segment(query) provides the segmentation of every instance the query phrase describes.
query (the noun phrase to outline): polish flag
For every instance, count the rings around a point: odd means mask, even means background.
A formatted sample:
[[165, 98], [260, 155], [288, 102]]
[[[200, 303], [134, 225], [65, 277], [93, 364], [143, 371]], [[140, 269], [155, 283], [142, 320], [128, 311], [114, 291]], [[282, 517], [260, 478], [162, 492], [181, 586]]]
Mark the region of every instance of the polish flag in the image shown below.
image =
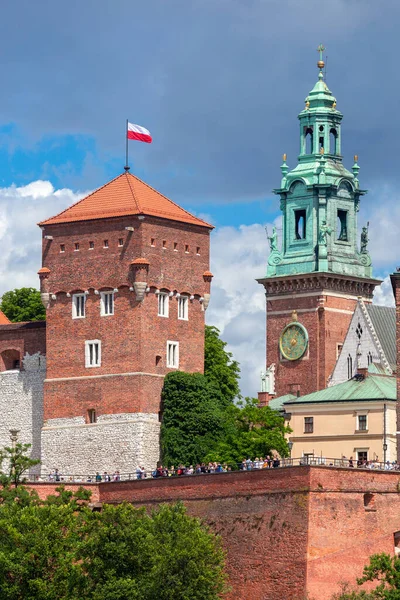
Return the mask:
[[145, 128], [141, 126], [134, 124], [128, 122], [127, 133], [127, 138], [132, 140], [143, 141], [141, 142], [152, 143], [152, 138], [150, 132]]

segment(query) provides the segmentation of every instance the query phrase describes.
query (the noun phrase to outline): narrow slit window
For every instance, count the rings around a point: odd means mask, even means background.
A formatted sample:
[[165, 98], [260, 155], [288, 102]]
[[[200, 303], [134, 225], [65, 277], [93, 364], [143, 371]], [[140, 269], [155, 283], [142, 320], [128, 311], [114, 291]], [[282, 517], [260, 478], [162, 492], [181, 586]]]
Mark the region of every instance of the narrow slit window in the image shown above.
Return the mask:
[[348, 380], [349, 379], [351, 379], [353, 375], [353, 361], [351, 355], [349, 354], [347, 358]]
[[75, 243], [75, 247], [74, 249], [75, 251], [79, 251], [80, 247], [80, 244], [79, 243]]
[[330, 131], [330, 154], [335, 155], [337, 154], [337, 133], [336, 129], [332, 128]]
[[162, 245], [163, 249], [166, 249], [167, 245], [167, 244], [166, 240], [163, 240]]
[[123, 238], [119, 238], [118, 244], [120, 247], [123, 246], [124, 242]]
[[66, 245], [62, 244], [60, 246], [60, 253], [64, 253], [65, 251], [65, 246]]
[[89, 250], [95, 249], [94, 248], [94, 241], [89, 241]]
[[174, 244], [174, 251], [178, 251], [178, 245], [175, 241]]
[[296, 210], [295, 213], [295, 239], [299, 240], [306, 239], [306, 211], [307, 210], [304, 209], [300, 210]]
[[313, 129], [311, 128], [307, 128], [305, 132], [305, 153], [308, 154], [312, 154], [313, 150]]
[[104, 239], [103, 246], [104, 248], [108, 248], [109, 247], [109, 243], [107, 239], [105, 241]]
[[185, 245], [185, 253], [189, 253], [189, 245]]
[[95, 423], [97, 422], [97, 418], [96, 411], [95, 409], [89, 409], [88, 412], [88, 422], [91, 423]]
[[153, 238], [151, 238], [151, 244], [149, 244], [153, 247], [155, 247], [155, 239]]
[[337, 239], [340, 241], [348, 241], [348, 236], [347, 217], [348, 213], [344, 210], [338, 209], [337, 216]]
[[196, 252], [197, 255], [200, 255], [200, 247], [197, 247]]

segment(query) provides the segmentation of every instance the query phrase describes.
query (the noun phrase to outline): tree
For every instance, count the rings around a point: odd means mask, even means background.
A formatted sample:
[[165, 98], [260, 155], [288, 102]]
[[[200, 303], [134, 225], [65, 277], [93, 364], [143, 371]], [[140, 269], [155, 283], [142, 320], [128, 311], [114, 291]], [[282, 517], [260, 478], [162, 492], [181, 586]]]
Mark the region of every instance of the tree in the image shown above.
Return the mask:
[[220, 332], [215, 326], [205, 326], [205, 355], [204, 374], [208, 380], [218, 387], [221, 392], [224, 403], [227, 406], [232, 403], [235, 398], [240, 395], [239, 380], [240, 368], [238, 362], [233, 359], [232, 353], [225, 351], [226, 342], [222, 341], [219, 336]]
[[226, 436], [217, 442], [205, 460], [217, 461], [236, 466], [245, 458], [249, 457], [253, 459], [257, 457], [271, 455], [275, 450], [282, 457], [288, 456], [288, 448], [285, 434], [291, 431], [289, 427], [285, 426], [284, 418], [276, 411], [268, 407], [258, 407], [256, 399], [247, 398], [240, 405], [230, 406], [229, 411], [230, 428], [226, 427]]
[[225, 589], [224, 558], [220, 538], [213, 534], [196, 519], [188, 516], [183, 505], [162, 506], [149, 515], [144, 508], [138, 509], [129, 504], [104, 507], [102, 512], [92, 512], [87, 504], [89, 493], [82, 489], [74, 495], [60, 486], [56, 495], [43, 502], [34, 498], [30, 504], [23, 506], [18, 502], [0, 504], [0, 587], [2, 600], [155, 600], [217, 600]]
[[383, 553], [371, 555], [369, 564], [364, 567], [363, 576], [357, 580], [359, 586], [367, 582], [379, 581], [376, 588], [370, 592], [350, 590], [346, 586], [342, 593], [334, 596], [332, 600], [400, 600], [400, 559], [397, 557], [393, 557], [388, 554]]
[[[23, 479], [23, 475], [33, 466], [40, 464], [40, 460], [31, 458], [27, 455], [31, 447], [31, 444], [16, 443], [14, 447], [6, 447], [0, 451], [0, 468], [2, 469], [0, 473], [0, 482], [3, 487], [6, 487], [12, 484], [15, 487], [19, 486]], [[6, 462], [6, 468], [3, 472], [3, 463]]]
[[11, 322], [36, 321], [45, 320], [46, 316], [45, 308], [42, 303], [39, 291], [33, 288], [24, 288], [16, 289], [12, 291], [5, 292], [1, 298], [0, 309], [8, 318]]
[[192, 374], [176, 371], [168, 374], [165, 379], [162, 394], [162, 409], [161, 444], [162, 462], [167, 465], [176, 465], [182, 463], [189, 465], [201, 462], [214, 446], [217, 441], [223, 437], [227, 419], [223, 409], [225, 402], [220, 390], [214, 383], [209, 381], [204, 375], [197, 373]]

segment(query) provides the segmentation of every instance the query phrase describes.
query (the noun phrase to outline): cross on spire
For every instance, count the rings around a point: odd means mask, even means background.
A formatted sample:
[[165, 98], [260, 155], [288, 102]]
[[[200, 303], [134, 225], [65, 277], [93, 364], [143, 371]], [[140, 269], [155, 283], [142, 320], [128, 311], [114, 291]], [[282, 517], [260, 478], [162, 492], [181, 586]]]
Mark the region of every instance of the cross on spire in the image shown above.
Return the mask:
[[326, 49], [323, 44], [320, 44], [317, 49], [317, 50], [319, 53], [319, 60], [317, 63], [317, 65], [320, 70], [320, 78], [322, 75], [322, 71], [325, 65], [323, 58], [323, 53], [325, 50]]

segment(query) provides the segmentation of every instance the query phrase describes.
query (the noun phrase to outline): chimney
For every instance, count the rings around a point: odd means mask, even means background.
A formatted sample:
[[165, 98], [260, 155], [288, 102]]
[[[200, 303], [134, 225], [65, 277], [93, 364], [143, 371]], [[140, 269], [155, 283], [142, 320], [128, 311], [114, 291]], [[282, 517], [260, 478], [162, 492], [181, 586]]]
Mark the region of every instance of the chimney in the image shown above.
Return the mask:
[[300, 397], [301, 393], [300, 392], [301, 387], [299, 383], [293, 383], [289, 384], [289, 388], [288, 392], [293, 395]]
[[362, 375], [365, 379], [368, 375], [368, 367], [364, 367], [362, 368], [358, 367], [357, 370], [357, 375]]
[[399, 464], [400, 458], [400, 269], [398, 266], [395, 273], [390, 275], [395, 302], [396, 312], [396, 382], [397, 386], [396, 405], [396, 433], [397, 455], [397, 461]]

